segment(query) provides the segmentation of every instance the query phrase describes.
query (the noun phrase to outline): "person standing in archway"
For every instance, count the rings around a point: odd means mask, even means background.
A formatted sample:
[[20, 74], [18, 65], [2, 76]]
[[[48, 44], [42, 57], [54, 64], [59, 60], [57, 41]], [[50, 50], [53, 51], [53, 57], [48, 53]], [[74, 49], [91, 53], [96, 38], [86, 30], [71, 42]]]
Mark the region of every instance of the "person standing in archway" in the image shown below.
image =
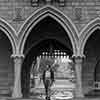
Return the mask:
[[46, 100], [50, 100], [50, 89], [54, 81], [54, 72], [51, 67], [52, 66], [48, 65], [46, 66], [46, 70], [44, 70], [43, 75], [43, 81], [45, 89], [46, 96]]

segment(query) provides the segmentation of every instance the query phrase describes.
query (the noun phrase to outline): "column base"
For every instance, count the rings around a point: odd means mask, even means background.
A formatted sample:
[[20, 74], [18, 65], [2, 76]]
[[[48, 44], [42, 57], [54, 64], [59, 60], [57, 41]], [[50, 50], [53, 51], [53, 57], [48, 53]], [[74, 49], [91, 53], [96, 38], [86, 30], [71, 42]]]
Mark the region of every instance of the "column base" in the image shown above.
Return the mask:
[[12, 98], [22, 98], [22, 93], [18, 90], [16, 89], [18, 88], [15, 88], [12, 93]]
[[82, 93], [83, 92], [76, 89], [74, 93], [74, 97], [77, 98], [84, 98], [84, 94]]
[[12, 96], [12, 98], [22, 98], [22, 95], [17, 93], [13, 93]]
[[79, 93], [76, 94], [75, 92], [75, 98], [84, 98], [84, 95]]

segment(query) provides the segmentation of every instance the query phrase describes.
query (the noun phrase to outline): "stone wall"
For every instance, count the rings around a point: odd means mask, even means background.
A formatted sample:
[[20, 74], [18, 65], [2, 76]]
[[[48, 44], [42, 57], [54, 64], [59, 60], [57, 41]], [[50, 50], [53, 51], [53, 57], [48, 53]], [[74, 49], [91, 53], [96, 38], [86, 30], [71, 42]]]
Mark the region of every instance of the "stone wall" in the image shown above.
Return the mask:
[[[53, 4], [52, 6], [54, 6], [58, 8], [60, 10], [74, 22], [79, 32], [81, 31], [83, 27], [93, 19], [94, 19], [100, 15], [100, 10], [99, 12], [100, 6], [100, 1], [96, 0], [65, 0], [66, 2], [65, 6], [63, 7], [62, 7], [58, 5]], [[45, 5], [40, 5], [36, 7], [32, 7], [30, 1], [31, 0], [0, 0], [0, 17], [4, 19], [12, 25], [16, 31], [18, 31], [20, 27], [27, 18], [36, 10], [44, 6]], [[20, 19], [15, 21], [15, 20], [17, 16], [19, 12], [20, 17], [19, 17]]]
[[[72, 20], [72, 21], [75, 25], [78, 32], [78, 36], [79, 36], [83, 28], [90, 22], [98, 17], [100, 17], [100, 1], [98, 0], [65, 0], [66, 2], [65, 6], [60, 6], [57, 4], [55, 4], [51, 5], [55, 7], [65, 14], [68, 18]], [[32, 6], [31, 5], [30, 0], [0, 0], [0, 18], [2, 18], [10, 24], [15, 30], [16, 31], [16, 35], [18, 35], [18, 30], [19, 32], [20, 28], [27, 19], [33, 13], [38, 9], [39, 9], [45, 6], [42, 4], [39, 5], [34, 7]], [[82, 73], [83, 89], [84, 91], [82, 92], [87, 93], [93, 86], [93, 75], [94, 71], [95, 61], [94, 59], [90, 59], [85, 61], [82, 70], [83, 68]]]

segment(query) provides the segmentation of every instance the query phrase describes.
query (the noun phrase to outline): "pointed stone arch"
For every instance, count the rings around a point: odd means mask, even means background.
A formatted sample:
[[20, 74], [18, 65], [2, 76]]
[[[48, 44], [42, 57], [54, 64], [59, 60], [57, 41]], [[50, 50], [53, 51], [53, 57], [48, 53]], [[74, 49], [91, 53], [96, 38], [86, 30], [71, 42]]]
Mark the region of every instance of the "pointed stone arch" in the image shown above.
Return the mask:
[[80, 47], [79, 51], [81, 55], [84, 55], [84, 51], [85, 45], [88, 39], [93, 33], [95, 30], [100, 29], [100, 18], [99, 17], [95, 19], [91, 21], [91, 22], [87, 24], [85, 28], [81, 31], [80, 40]]
[[[49, 40], [53, 40], [54, 42], [54, 40], [59, 43], [63, 45], [63, 46], [67, 46], [59, 39], [55, 38], [51, 37], [53, 38], [49, 37], [51, 38], [45, 38], [39, 39], [39, 40], [34, 42], [34, 44], [31, 44], [33, 45], [29, 48], [28, 49], [26, 54], [27, 56], [27, 54], [31, 49], [39, 44], [44, 41]], [[72, 52], [71, 50], [70, 52]], [[68, 49], [69, 49], [69, 48], [68, 47]]]
[[54, 7], [48, 5], [44, 7], [39, 9], [35, 12], [26, 20], [21, 29], [20, 31], [19, 29], [19, 36], [18, 36], [20, 40], [19, 45], [19, 50], [20, 54], [24, 54], [23, 53], [25, 42], [26, 41], [29, 34], [32, 29], [32, 27], [33, 29], [35, 25], [43, 19], [47, 17], [47, 16], [51, 17], [55, 20], [64, 28], [68, 35], [70, 40], [71, 40], [72, 45], [73, 49], [73, 54], [76, 55], [77, 53], [78, 36], [77, 33], [78, 33], [75, 26], [74, 25], [71, 20], [60, 11]]
[[12, 26], [6, 21], [4, 19], [0, 18], [0, 30], [3, 31], [3, 32], [8, 38], [11, 44], [12, 48], [12, 54], [15, 55], [16, 53], [16, 46], [17, 40], [16, 42], [17, 38], [15, 34], [16, 34], [16, 33]]

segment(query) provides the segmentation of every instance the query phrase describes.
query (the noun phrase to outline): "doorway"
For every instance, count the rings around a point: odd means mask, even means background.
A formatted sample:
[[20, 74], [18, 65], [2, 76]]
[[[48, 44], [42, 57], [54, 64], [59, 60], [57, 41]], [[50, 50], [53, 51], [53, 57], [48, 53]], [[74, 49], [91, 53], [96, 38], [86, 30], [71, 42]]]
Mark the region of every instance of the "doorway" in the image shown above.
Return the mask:
[[[74, 84], [72, 84], [71, 88], [68, 82], [68, 78], [71, 81], [73, 81], [74, 75], [74, 70], [73, 63], [71, 59], [72, 53], [72, 51], [64, 45], [58, 41], [54, 39], [48, 39], [41, 41], [36, 45], [31, 47], [28, 52], [23, 62], [21, 76], [21, 82], [23, 97], [27, 97], [36, 96], [42, 95], [42, 94], [44, 90], [44, 86], [42, 82], [39, 86], [39, 83], [38, 78], [36, 81], [37, 72], [38, 74], [38, 75], [42, 74], [44, 68], [46, 67], [43, 67], [49, 63], [51, 66], [56, 62], [54, 61], [58, 62], [56, 64], [57, 66], [55, 67], [60, 66], [58, 70], [59, 70], [59, 72], [55, 72], [56, 86], [56, 88], [58, 88], [65, 85], [71, 89], [72, 86], [74, 89]], [[36, 93], [36, 91], [38, 87], [38, 91]], [[66, 84], [62, 84], [65, 82], [66, 82]], [[42, 81], [42, 76], [41, 79], [40, 81]], [[38, 68], [38, 73], [37, 71]], [[60, 85], [59, 83], [60, 81]], [[69, 85], [66, 85], [67, 84]]]

